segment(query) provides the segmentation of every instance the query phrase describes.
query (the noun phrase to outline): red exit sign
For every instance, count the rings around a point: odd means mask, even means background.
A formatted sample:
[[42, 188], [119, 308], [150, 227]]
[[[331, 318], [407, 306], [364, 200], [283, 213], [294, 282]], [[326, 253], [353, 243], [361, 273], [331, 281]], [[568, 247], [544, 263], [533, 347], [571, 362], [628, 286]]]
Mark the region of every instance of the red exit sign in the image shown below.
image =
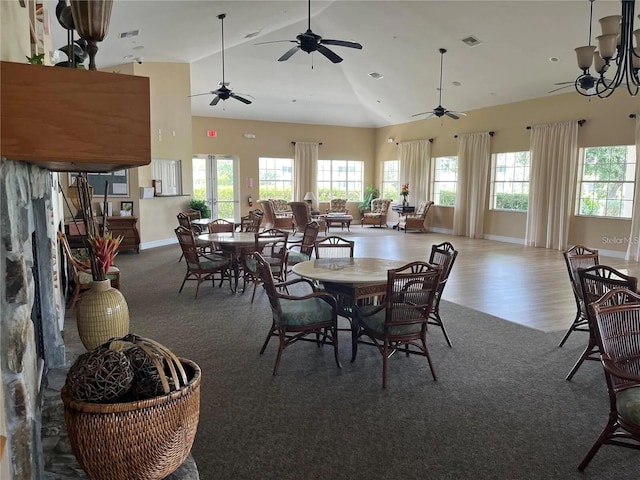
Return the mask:
[[213, 138], [217, 137], [217, 131], [215, 130], [207, 130], [207, 136]]

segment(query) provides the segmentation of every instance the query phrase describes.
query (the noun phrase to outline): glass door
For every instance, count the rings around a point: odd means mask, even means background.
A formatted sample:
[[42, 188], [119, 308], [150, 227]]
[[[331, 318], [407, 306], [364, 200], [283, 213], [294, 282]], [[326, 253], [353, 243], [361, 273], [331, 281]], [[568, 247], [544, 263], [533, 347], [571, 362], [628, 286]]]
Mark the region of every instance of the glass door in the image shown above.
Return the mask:
[[211, 209], [211, 218], [221, 218], [235, 222], [239, 221], [239, 209], [238, 161], [237, 157], [218, 155], [198, 155], [193, 157], [193, 176], [194, 198], [205, 200]]

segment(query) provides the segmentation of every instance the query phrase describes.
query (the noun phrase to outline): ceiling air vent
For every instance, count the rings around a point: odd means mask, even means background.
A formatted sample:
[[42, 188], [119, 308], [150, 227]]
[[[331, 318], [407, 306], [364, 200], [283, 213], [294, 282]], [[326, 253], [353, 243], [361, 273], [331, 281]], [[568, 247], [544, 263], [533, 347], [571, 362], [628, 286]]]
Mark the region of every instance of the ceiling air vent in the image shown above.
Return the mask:
[[471, 47], [476, 46], [482, 43], [479, 39], [473, 36], [469, 36], [467, 37], [462, 39], [462, 42]]
[[371, 78], [377, 79], [381, 79], [385, 77], [381, 74], [377, 72], [372, 72], [368, 74]]
[[119, 34], [119, 38], [129, 38], [133, 37], [138, 36], [139, 32], [139, 30], [130, 30], [132, 31], [124, 32]]

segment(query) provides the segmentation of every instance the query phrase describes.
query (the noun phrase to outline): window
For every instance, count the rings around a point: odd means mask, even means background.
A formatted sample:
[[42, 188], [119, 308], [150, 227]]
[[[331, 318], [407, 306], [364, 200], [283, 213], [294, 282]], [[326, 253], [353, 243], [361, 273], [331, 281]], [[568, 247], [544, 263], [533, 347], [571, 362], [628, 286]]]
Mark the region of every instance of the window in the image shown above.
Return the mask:
[[259, 160], [259, 199], [265, 199], [276, 198], [288, 200], [293, 200], [293, 189], [292, 180], [293, 160], [284, 158], [261, 158]]
[[399, 196], [400, 187], [399, 182], [399, 160], [391, 160], [389, 161], [384, 161], [383, 166], [382, 194], [380, 198], [395, 198]]
[[522, 152], [497, 153], [493, 157], [494, 169], [493, 167], [492, 197], [491, 208], [496, 209], [516, 211], [527, 211], [528, 207], [529, 180], [530, 164], [530, 151]]
[[363, 189], [363, 161], [334, 160], [318, 160], [318, 201], [328, 201], [332, 198], [345, 198], [349, 201], [362, 201]]
[[444, 206], [455, 206], [455, 202], [457, 179], [457, 157], [452, 156], [450, 157], [439, 157], [435, 158], [434, 167], [434, 180], [433, 185], [434, 189], [434, 204]]
[[582, 215], [621, 218], [631, 218], [633, 203], [635, 171], [636, 167], [635, 156], [635, 146], [610, 146], [606, 147], [592, 147], [581, 150], [582, 155], [578, 197], [577, 214]]
[[161, 183], [161, 195], [178, 195], [182, 194], [181, 167], [181, 160], [159, 159], [151, 159], [153, 180], [159, 180]]

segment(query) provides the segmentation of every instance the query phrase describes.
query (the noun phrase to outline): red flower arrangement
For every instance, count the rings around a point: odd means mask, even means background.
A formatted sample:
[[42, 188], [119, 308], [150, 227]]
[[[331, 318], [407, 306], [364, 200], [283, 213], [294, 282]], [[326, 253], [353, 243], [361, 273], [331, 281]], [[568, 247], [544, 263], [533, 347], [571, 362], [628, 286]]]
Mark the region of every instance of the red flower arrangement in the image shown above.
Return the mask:
[[400, 194], [405, 197], [408, 196], [409, 192], [409, 183], [404, 183], [401, 188], [401, 190]]
[[89, 235], [89, 241], [91, 252], [91, 268], [94, 281], [102, 281], [107, 279], [107, 273], [114, 262], [115, 257], [118, 252], [118, 248], [123, 239], [122, 235], [114, 238], [110, 231], [103, 235]]

